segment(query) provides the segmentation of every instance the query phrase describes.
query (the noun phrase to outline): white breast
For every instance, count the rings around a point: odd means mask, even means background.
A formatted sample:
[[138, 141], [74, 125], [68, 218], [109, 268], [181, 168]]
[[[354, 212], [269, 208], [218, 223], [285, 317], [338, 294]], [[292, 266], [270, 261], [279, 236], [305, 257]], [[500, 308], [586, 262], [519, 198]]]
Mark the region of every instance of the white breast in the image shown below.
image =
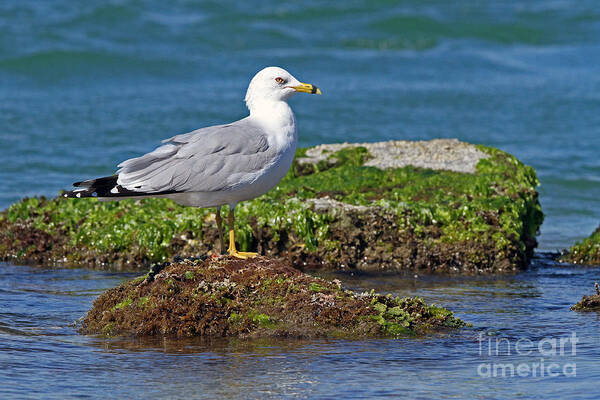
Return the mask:
[[199, 207], [210, 207], [224, 205], [234, 206], [239, 202], [255, 198], [267, 192], [277, 185], [290, 169], [294, 158], [297, 145], [297, 131], [296, 122], [293, 112], [286, 102], [280, 101], [262, 105], [252, 110], [250, 117], [256, 124], [262, 127], [267, 134], [269, 146], [274, 148], [276, 155], [272, 162], [259, 171], [251, 181], [232, 190], [213, 192], [192, 192], [167, 195], [180, 204]]
[[265, 130], [268, 136], [269, 146], [273, 146], [276, 150], [277, 155], [273, 163], [266, 166], [260, 173], [252, 184], [248, 185], [244, 188], [240, 188], [240, 197], [245, 197], [241, 201], [257, 197], [265, 193], [277, 185], [290, 169], [294, 158], [297, 145], [297, 129], [295, 117], [289, 105], [285, 101], [282, 101], [261, 107], [251, 113], [250, 117]]

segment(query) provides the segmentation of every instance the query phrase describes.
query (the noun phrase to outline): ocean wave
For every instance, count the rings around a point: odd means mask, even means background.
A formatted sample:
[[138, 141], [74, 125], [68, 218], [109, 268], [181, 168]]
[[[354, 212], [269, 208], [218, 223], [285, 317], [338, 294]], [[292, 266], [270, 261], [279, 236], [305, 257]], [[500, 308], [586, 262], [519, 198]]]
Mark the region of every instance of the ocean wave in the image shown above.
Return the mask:
[[158, 59], [148, 59], [132, 55], [86, 50], [43, 50], [35, 52], [3, 59], [0, 59], [0, 70], [15, 72], [26, 75], [35, 75], [39, 77], [60, 75], [84, 72], [102, 72], [114, 74], [120, 71], [129, 73], [133, 70], [137, 71], [154, 73], [175, 68], [180, 65], [172, 60]]
[[84, 3], [79, 10], [72, 10], [71, 16], [59, 22], [55, 27], [70, 27], [74, 25], [84, 24], [88, 25], [101, 25], [108, 26], [126, 22], [134, 21], [140, 17], [142, 13], [142, 9], [131, 5], [123, 4], [104, 4], [90, 8]]
[[405, 37], [396, 38], [359, 38], [343, 40], [341, 43], [342, 47], [346, 49], [388, 50], [412, 50], [419, 51], [428, 50], [437, 46], [439, 41], [433, 37], [415, 37], [411, 38]]
[[554, 39], [551, 33], [532, 26], [516, 22], [496, 23], [481, 21], [443, 21], [424, 16], [412, 15], [396, 16], [380, 20], [371, 24], [371, 28], [411, 41], [421, 40], [434, 42], [443, 38], [454, 39], [468, 38], [504, 44], [522, 43], [535, 45], [549, 43]]

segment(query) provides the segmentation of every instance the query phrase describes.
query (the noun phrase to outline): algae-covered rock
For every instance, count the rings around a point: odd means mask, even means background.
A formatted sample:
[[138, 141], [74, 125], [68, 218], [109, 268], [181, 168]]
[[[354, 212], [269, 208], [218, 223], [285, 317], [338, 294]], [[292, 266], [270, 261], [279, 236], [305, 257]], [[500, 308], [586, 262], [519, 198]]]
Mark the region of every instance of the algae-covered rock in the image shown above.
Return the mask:
[[595, 289], [596, 293], [590, 296], [584, 295], [582, 299], [578, 303], [571, 307], [571, 310], [578, 311], [600, 311], [600, 287], [598, 283], [595, 283]]
[[331, 282], [310, 276], [280, 261], [263, 257], [245, 260], [223, 256], [174, 262], [144, 278], [134, 279], [104, 293], [95, 300], [92, 308], [84, 318], [80, 332], [87, 334], [128, 335], [226, 336], [253, 337], [259, 336], [298, 337], [377, 337], [419, 334], [464, 326], [463, 322], [446, 309], [426, 304], [419, 298], [397, 298], [370, 293], [357, 294], [343, 289], [338, 281]]
[[600, 266], [600, 225], [591, 236], [575, 244], [560, 258], [560, 261], [576, 264], [591, 265], [596, 265]]
[[[276, 188], [260, 198], [239, 204], [236, 210], [236, 232], [240, 250], [285, 258], [300, 267], [343, 268], [366, 270], [417, 270], [423, 272], [475, 273], [513, 271], [526, 266], [536, 244], [535, 235], [543, 219], [536, 189], [538, 182], [534, 171], [509, 154], [489, 147], [477, 146], [453, 140], [435, 140], [426, 142], [395, 141], [378, 143], [325, 145], [299, 150], [292, 169]], [[94, 199], [50, 199], [31, 198], [22, 200], [0, 214], [0, 259], [20, 262], [57, 263], [101, 267], [106, 265], [138, 268], [166, 260], [177, 254], [187, 257], [210, 253], [218, 243], [214, 209], [182, 207], [167, 199], [129, 200], [118, 202], [99, 202]]]

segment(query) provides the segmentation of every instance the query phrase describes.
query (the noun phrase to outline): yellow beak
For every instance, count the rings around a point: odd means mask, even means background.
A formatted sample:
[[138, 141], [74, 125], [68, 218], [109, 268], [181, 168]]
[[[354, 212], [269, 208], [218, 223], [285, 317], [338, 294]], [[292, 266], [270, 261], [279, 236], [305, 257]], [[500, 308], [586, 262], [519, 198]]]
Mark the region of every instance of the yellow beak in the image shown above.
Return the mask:
[[304, 83], [300, 83], [300, 85], [291, 87], [298, 92], [302, 92], [306, 93], [315, 94], [321, 95], [322, 93], [320, 89], [318, 87], [311, 84]]

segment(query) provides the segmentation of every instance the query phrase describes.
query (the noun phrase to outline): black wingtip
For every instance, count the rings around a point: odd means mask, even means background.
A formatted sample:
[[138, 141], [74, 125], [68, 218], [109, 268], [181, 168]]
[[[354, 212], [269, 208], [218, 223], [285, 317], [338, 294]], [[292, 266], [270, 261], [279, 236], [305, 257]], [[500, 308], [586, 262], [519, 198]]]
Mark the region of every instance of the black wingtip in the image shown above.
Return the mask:
[[61, 197], [66, 198], [82, 198], [93, 197], [97, 197], [97, 195], [94, 189], [80, 189], [78, 190], [70, 191], [66, 191], [61, 194]]
[[112, 176], [109, 176], [77, 182], [74, 183], [73, 186], [82, 188], [65, 192], [61, 194], [61, 197], [68, 198], [89, 198], [91, 197], [98, 198], [138, 197], [143, 196], [157, 196], [177, 193], [177, 191], [169, 190], [170, 191], [152, 192], [143, 192], [127, 189], [117, 183], [118, 178], [117, 174]]
[[72, 186], [83, 188], [78, 190], [67, 191], [61, 194], [61, 197], [68, 198], [73, 198], [96, 197], [105, 193], [110, 192], [111, 189], [116, 186], [118, 177], [117, 175], [103, 177], [94, 179], [75, 182]]
[[115, 186], [119, 175], [112, 175], [110, 176], [102, 177], [98, 178], [75, 182], [72, 186], [79, 187], [96, 187]]

